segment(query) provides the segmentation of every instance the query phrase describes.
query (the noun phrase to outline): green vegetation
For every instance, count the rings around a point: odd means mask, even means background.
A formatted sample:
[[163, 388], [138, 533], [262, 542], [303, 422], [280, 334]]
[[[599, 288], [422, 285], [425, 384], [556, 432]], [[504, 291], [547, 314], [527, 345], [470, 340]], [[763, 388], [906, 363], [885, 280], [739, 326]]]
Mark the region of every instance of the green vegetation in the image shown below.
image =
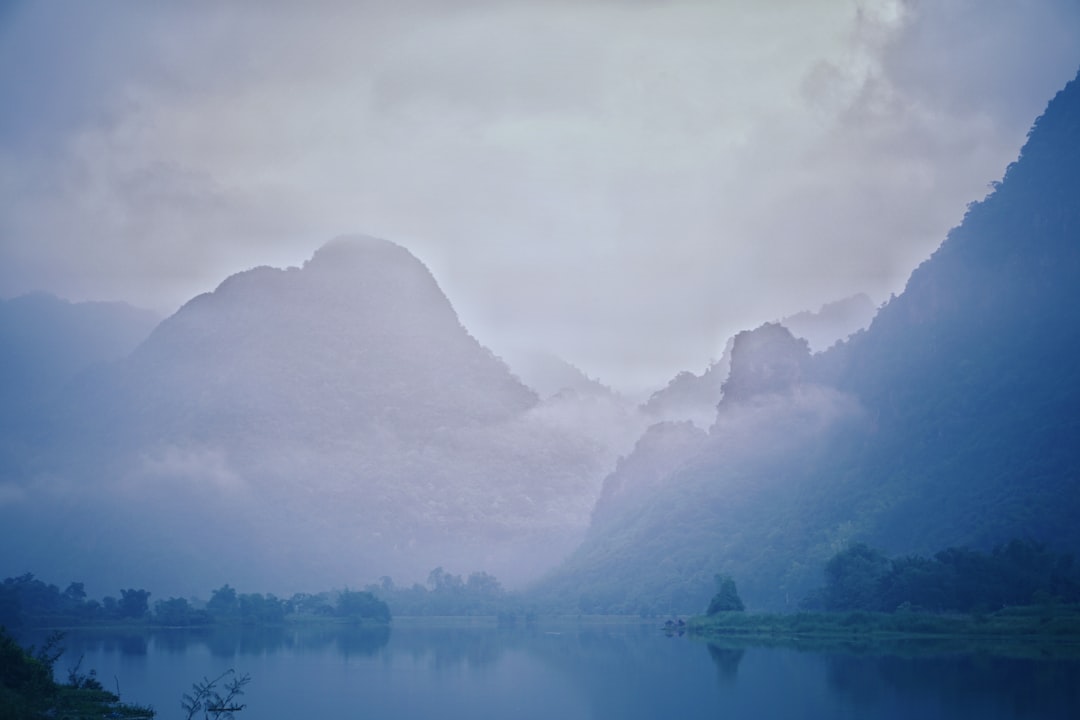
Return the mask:
[[960, 548], [949, 548], [930, 558], [909, 556], [890, 559], [864, 544], [856, 544], [835, 555], [825, 566], [826, 586], [803, 601], [803, 608], [836, 611], [860, 610], [890, 613], [899, 609], [984, 614], [994, 609], [1030, 605], [1051, 607], [1058, 604], [1080, 602], [1080, 581], [1071, 555], [1054, 553], [1040, 543], [1015, 539], [987, 553]]
[[[708, 439], [674, 459], [654, 444], [641, 443], [610, 477], [595, 522], [583, 545], [543, 588], [550, 597], [581, 598], [582, 607], [601, 612], [693, 612], [707, 606], [713, 573], [721, 570], [737, 576], [744, 600], [753, 609], [789, 610], [820, 581], [820, 571], [838, 550], [859, 541], [895, 552], [928, 554], [952, 545], [985, 551], [1014, 537], [1030, 537], [1073, 552], [1080, 550], [1080, 445], [1075, 441], [1080, 431], [1080, 327], [1067, 312], [1078, 303], [1080, 146], [1074, 139], [1080, 118], [1080, 80], [1074, 80], [1050, 105], [1034, 127], [1019, 159], [987, 198], [971, 205], [962, 223], [912, 275], [903, 294], [888, 301], [868, 329], [820, 354], [810, 355], [769, 326], [735, 338], [724, 396]], [[943, 584], [952, 599], [921, 594], [920, 607], [969, 609], [1032, 601], [1029, 585], [1012, 597], [1007, 586], [977, 590], [970, 602]], [[942, 568], [923, 560], [896, 573], [892, 597], [873, 609], [890, 611], [902, 604], [908, 582], [918, 585]], [[855, 582], [839, 602], [860, 608], [884, 598]], [[849, 559], [872, 578], [893, 566], [867, 557]], [[972, 559], [965, 552], [945, 565], [958, 571]]]
[[1041, 606], [1003, 609], [989, 614], [935, 614], [903, 611], [894, 613], [856, 611], [848, 612], [803, 612], [791, 614], [751, 613], [721, 613], [707, 617], [692, 617], [687, 624], [688, 633], [705, 637], [726, 637], [730, 636], [792, 638], [857, 638], [935, 636], [939, 637], [1036, 638], [1080, 642], [1080, 605], [1057, 605], [1051, 609]]
[[270, 626], [296, 622], [323, 622], [389, 624], [393, 614], [412, 616], [496, 616], [508, 624], [535, 617], [537, 611], [517, 594], [507, 592], [496, 577], [480, 570], [463, 577], [437, 567], [429, 573], [426, 585], [397, 586], [389, 576], [360, 590], [326, 591], [318, 593], [299, 592], [286, 599], [267, 593], [240, 593], [228, 583], [212, 591], [208, 601], [173, 597], [150, 603], [151, 592], [143, 589], [122, 589], [119, 598], [88, 599], [82, 582], [74, 582], [62, 593], [57, 585], [45, 583], [30, 573], [4, 580], [0, 587], [0, 623], [12, 627], [68, 627], [92, 625], [148, 625], [168, 627], [242, 626]]
[[808, 611], [792, 614], [741, 613], [728, 611], [742, 609], [732, 578], [717, 575], [719, 591], [709, 604], [706, 617], [693, 617], [686, 628], [692, 634], [707, 636], [800, 637], [957, 636], [1067, 639], [1080, 642], [1080, 583], [1074, 570], [1072, 556], [1053, 553], [1041, 544], [1023, 540], [1014, 540], [987, 553], [949, 547], [930, 559], [913, 556], [890, 559], [860, 542], [836, 554], [825, 566], [825, 587], [804, 600], [803, 605]]
[[250, 675], [237, 675], [234, 670], [230, 669], [213, 679], [206, 678], [193, 684], [192, 692], [184, 695], [181, 706], [187, 712], [186, 720], [193, 720], [201, 712], [204, 720], [233, 720], [235, 713], [242, 711], [245, 705], [239, 703], [239, 697], [244, 694], [244, 688], [250, 681]]
[[535, 615], [535, 608], [528, 606], [520, 596], [506, 591], [496, 577], [486, 572], [474, 572], [465, 577], [447, 572], [440, 566], [430, 572], [425, 586], [417, 583], [407, 587], [397, 586], [391, 578], [384, 576], [379, 583], [367, 586], [366, 590], [385, 599], [397, 615], [412, 616], [497, 616], [504, 621], [512, 623], [519, 618], [528, 618]]
[[203, 604], [198, 601], [173, 597], [155, 602], [151, 612], [149, 600], [152, 592], [142, 589], [123, 589], [118, 599], [109, 595], [100, 601], [87, 598], [82, 582], [74, 582], [62, 593], [56, 585], [46, 583], [27, 573], [18, 577], [5, 579], [0, 586], [0, 625], [12, 627], [67, 627], [93, 625], [151, 625], [171, 627], [199, 627], [213, 625], [261, 626], [280, 625], [291, 620], [338, 619], [342, 622], [388, 624], [391, 619], [390, 607], [371, 592], [340, 591], [315, 594], [297, 593], [287, 601], [272, 594], [240, 593], [227, 584], [213, 591], [210, 600]]
[[352, 591], [345, 589], [338, 597], [336, 611], [337, 615], [358, 623], [366, 619], [370, 619], [385, 623], [390, 622], [390, 613], [388, 605], [377, 598], [372, 593], [364, 591]]
[[744, 612], [744, 604], [738, 594], [734, 580], [730, 576], [717, 574], [715, 578], [718, 586], [718, 593], [712, 597], [707, 610], [707, 616], [714, 616], [720, 613], [735, 612]]
[[62, 685], [53, 680], [54, 665], [62, 652], [57, 646], [61, 635], [55, 634], [39, 649], [25, 649], [18, 645], [5, 628], [0, 627], [0, 720], [27, 720], [45, 717], [65, 718], [72, 720], [107, 717], [116, 718], [151, 718], [155, 715], [152, 709], [120, 702], [119, 696], [104, 689], [92, 671], [86, 675], [80, 674], [77, 666], [69, 671], [68, 683]]

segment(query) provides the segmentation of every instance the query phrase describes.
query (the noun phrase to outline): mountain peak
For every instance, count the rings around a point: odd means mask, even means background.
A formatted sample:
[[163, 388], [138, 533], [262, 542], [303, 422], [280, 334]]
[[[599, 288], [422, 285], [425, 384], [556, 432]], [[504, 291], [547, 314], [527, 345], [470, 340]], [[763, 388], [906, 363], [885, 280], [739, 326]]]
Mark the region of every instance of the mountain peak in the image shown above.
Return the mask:
[[723, 404], [746, 400], [758, 394], [784, 393], [799, 383], [810, 355], [808, 342], [804, 339], [795, 338], [786, 327], [775, 323], [767, 323], [754, 330], [740, 332], [735, 336], [731, 356], [731, 367], [728, 379], [723, 384]]
[[313, 269], [317, 270], [330, 269], [340, 270], [345, 269], [353, 270], [374, 264], [382, 264], [396, 263], [407, 266], [424, 266], [407, 248], [390, 241], [366, 235], [342, 235], [323, 244], [304, 265], [304, 269]]

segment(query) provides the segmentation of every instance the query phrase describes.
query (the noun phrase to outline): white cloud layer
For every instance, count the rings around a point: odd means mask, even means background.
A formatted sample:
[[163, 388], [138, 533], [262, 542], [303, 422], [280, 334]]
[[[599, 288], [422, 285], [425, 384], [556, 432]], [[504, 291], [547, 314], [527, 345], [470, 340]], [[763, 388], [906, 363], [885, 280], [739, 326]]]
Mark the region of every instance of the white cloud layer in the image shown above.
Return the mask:
[[1080, 7], [1073, 0], [912, 2], [827, 0], [756, 3], [687, 0], [562, 2], [156, 3], [17, 3], [0, 10], [0, 96], [10, 99], [0, 118], [0, 297], [42, 288], [72, 299], [123, 299], [167, 312], [236, 271], [260, 264], [299, 264], [321, 243], [341, 233], [371, 233], [404, 244], [429, 265], [474, 335], [496, 348], [525, 344], [547, 348], [616, 385], [659, 384], [681, 368], [699, 369], [738, 330], [863, 290], [882, 301], [935, 246], [1015, 156], [1033, 119], [1080, 65]]

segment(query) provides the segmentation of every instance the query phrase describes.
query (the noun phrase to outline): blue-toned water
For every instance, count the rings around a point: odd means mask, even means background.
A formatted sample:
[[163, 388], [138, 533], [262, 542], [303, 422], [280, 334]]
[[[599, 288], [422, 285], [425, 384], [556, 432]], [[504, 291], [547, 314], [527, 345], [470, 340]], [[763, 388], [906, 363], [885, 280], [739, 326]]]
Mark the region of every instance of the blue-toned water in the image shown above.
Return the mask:
[[657, 624], [562, 623], [526, 628], [400, 623], [387, 632], [366, 632], [341, 627], [196, 631], [70, 631], [63, 641], [68, 653], [57, 664], [58, 680], [82, 656], [81, 671], [94, 667], [105, 686], [113, 690], [118, 682], [124, 700], [153, 705], [162, 720], [183, 716], [179, 702], [193, 681], [232, 669], [252, 676], [238, 720], [293, 720], [299, 718], [437, 718], [441, 720], [511, 718], [546, 720], [668, 718], [916, 719], [1080, 718], [1080, 660], [1069, 648], [1010, 645], [972, 649], [918, 641], [884, 646], [771, 647], [746, 643], [708, 643], [683, 637], [665, 637]]

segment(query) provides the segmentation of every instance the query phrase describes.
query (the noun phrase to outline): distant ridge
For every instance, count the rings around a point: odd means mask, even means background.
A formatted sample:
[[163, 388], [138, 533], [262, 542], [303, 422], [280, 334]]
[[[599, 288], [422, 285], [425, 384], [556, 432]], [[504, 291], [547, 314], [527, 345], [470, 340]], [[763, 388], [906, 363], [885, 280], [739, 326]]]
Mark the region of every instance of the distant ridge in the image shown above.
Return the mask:
[[825, 304], [816, 312], [805, 311], [780, 319], [779, 323], [790, 330], [795, 336], [807, 340], [812, 351], [817, 352], [824, 351], [836, 343], [869, 326], [877, 310], [873, 303], [867, 295], [861, 293], [853, 296]]

